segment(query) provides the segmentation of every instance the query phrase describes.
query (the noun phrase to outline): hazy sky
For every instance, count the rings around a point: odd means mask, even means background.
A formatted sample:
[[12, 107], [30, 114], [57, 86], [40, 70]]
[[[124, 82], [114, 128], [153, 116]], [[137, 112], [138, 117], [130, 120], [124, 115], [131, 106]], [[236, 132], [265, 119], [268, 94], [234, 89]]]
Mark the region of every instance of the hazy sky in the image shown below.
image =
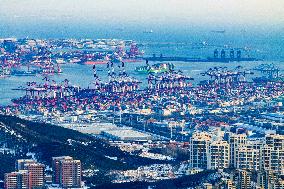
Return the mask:
[[188, 27], [193, 26], [197, 27], [226, 28], [233, 26], [237, 26], [257, 28], [261, 27], [266, 28], [273, 28], [281, 31], [284, 27], [284, 0], [0, 0], [0, 20], [2, 23], [11, 24], [19, 22], [24, 23], [34, 23], [45, 21], [49, 23], [63, 23], [110, 24], [126, 26], [130, 24], [137, 26], [177, 26]]

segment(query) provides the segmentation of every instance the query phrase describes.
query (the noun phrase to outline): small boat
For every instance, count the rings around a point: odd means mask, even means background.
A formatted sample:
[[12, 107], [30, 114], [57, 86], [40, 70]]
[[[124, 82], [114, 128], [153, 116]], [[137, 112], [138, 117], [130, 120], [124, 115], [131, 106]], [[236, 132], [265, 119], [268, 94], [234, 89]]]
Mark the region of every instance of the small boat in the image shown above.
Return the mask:
[[213, 30], [210, 32], [214, 33], [218, 33], [223, 34], [227, 31], [223, 30]]
[[141, 73], [161, 73], [169, 71], [174, 69], [174, 65], [171, 63], [157, 63], [159, 64], [155, 64], [151, 66], [147, 65], [149, 66], [144, 66], [136, 67], [135, 70], [136, 72]]

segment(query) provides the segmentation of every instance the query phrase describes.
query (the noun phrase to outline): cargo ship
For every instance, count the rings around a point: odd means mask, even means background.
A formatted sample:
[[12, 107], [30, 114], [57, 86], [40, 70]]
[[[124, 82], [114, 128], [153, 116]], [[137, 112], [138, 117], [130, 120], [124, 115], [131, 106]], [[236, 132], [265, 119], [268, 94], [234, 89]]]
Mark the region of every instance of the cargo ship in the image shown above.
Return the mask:
[[101, 64], [105, 64], [108, 62], [105, 60], [89, 60], [87, 61], [81, 61], [80, 64], [89, 65], [96, 65]]
[[40, 71], [36, 70], [29, 71], [28, 69], [28, 71], [20, 70], [13, 70], [11, 73], [11, 75], [16, 76], [35, 76], [35, 75], [40, 73]]
[[[108, 61], [109, 63], [109, 60], [87, 60], [85, 61], [81, 61], [80, 64], [89, 65], [94, 65], [107, 64]], [[127, 63], [143, 62], [142, 61], [144, 60], [141, 58], [142, 59], [134, 58], [133, 59], [129, 59], [115, 60], [112, 62], [116, 63], [121, 61]]]
[[153, 61], [157, 61], [161, 62], [168, 61], [173, 61], [192, 62], [221, 62], [225, 63], [234, 62], [253, 61], [262, 61], [262, 59], [259, 59], [251, 57], [243, 57], [242, 54], [241, 50], [237, 50], [236, 53], [234, 50], [230, 50], [229, 55], [228, 57], [226, 54], [226, 52], [223, 48], [220, 52], [220, 56], [218, 51], [217, 48], [214, 52], [214, 56], [212, 57], [204, 58], [200, 58], [182, 57], [172, 57], [160, 56], [156, 56], [155, 54], [151, 57], [145, 57], [144, 60]]

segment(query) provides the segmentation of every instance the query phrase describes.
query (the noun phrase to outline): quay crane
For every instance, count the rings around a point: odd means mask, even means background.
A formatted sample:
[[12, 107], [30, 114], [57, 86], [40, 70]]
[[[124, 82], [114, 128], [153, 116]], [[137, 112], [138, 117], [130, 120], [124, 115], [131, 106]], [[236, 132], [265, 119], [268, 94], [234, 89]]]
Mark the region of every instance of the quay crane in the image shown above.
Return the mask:
[[[100, 81], [96, 73], [95, 67], [93, 67], [94, 72], [94, 76], [96, 83], [96, 87], [106, 92], [128, 92], [135, 91], [139, 89], [139, 85], [141, 82], [134, 78], [129, 76], [126, 72], [125, 67], [125, 63], [121, 60], [120, 59], [119, 63], [114, 63], [113, 61], [109, 60], [107, 63], [107, 69], [109, 81], [104, 83], [100, 83]], [[118, 73], [115, 72], [115, 64], [117, 64], [118, 69]]]
[[129, 51], [130, 52], [126, 52], [126, 53], [128, 56], [128, 58], [138, 58], [136, 57], [140, 56], [144, 54], [144, 52], [139, 50], [137, 43], [133, 43], [135, 42], [131, 43]]
[[254, 68], [254, 70], [258, 71], [262, 74], [266, 76], [266, 77], [270, 79], [277, 78], [279, 77], [279, 70], [280, 72], [279, 68], [275, 67], [274, 64], [262, 64]]
[[[237, 66], [237, 67], [233, 69], [229, 69], [226, 67], [216, 67], [212, 68], [200, 74], [203, 76], [209, 76], [210, 78], [209, 80], [201, 81], [199, 85], [202, 90], [198, 91], [198, 95], [207, 98], [212, 99], [210, 98], [215, 98], [219, 95], [223, 96], [223, 97], [227, 95], [231, 96], [234, 95], [239, 94], [241, 89], [244, 88], [248, 87], [249, 83], [249, 82], [246, 81], [246, 76], [254, 74], [254, 73], [248, 70], [244, 70], [242, 66]], [[202, 93], [201, 91], [203, 90], [207, 90], [207, 93]]]
[[46, 75], [43, 79], [44, 83], [38, 83], [34, 81], [25, 83], [27, 85], [13, 90], [21, 90], [26, 92], [25, 99], [33, 99], [52, 98], [62, 98], [68, 96], [72, 96], [78, 93], [79, 92], [79, 88], [75, 86], [71, 86], [69, 83], [69, 80], [65, 79], [62, 83], [58, 83], [54, 80], [50, 80]]
[[[191, 83], [188, 82], [194, 79], [193, 78], [186, 76], [185, 76], [181, 70], [177, 71], [175, 71], [172, 69], [171, 69], [167, 72], [166, 72], [159, 74], [156, 75], [152, 73], [148, 73], [148, 79], [147, 77], [148, 83], [148, 89], [153, 90], [153, 89], [158, 90], [167, 89], [171, 89], [175, 88], [184, 89], [187, 87], [191, 86]], [[146, 60], [146, 64], [148, 63]]]
[[39, 67], [40, 69], [40, 73], [45, 76], [46, 75], [52, 75], [62, 73], [61, 67], [60, 67], [59, 63], [56, 63], [52, 61], [52, 52], [48, 49], [45, 47], [40, 47], [38, 50], [36, 60], [34, 61], [33, 62], [34, 65]]
[[128, 92], [135, 91], [139, 89], [139, 85], [141, 82], [134, 78], [129, 76], [126, 72], [125, 69], [125, 64], [122, 60], [121, 63], [120, 61], [121, 65], [119, 63], [118, 66], [119, 73], [115, 74], [114, 65], [112, 61], [109, 68], [109, 64], [108, 63], [109, 82], [104, 84], [104, 89], [105, 87], [108, 92]]
[[207, 75], [208, 76], [209, 76], [212, 81], [216, 84], [229, 84], [234, 83], [245, 82], [246, 80], [246, 75], [250, 75], [254, 74], [253, 72], [245, 70], [241, 66], [237, 66], [236, 68], [232, 70], [228, 70], [227, 67], [217, 67], [211, 68], [208, 70], [200, 74], [203, 76]]
[[93, 69], [92, 67], [93, 71], [93, 75], [94, 81], [91, 83], [93, 84], [92, 89], [96, 89], [94, 90], [100, 89], [101, 81], [97, 74], [96, 65], [93, 65]]
[[11, 75], [11, 68], [13, 67], [13, 63], [9, 62], [6, 57], [4, 57], [0, 59], [0, 78], [5, 78]]

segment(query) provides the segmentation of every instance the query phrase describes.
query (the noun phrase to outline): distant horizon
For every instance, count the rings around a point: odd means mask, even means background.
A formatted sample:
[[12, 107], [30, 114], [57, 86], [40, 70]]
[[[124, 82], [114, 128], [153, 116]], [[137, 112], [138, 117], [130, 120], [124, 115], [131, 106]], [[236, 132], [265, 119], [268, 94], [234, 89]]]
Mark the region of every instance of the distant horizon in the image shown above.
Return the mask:
[[[96, 39], [97, 38], [106, 38], [131, 39], [140, 38], [151, 39], [155, 40], [157, 34], [159, 38], [159, 40], [164, 37], [166, 43], [167, 41], [175, 42], [175, 40], [167, 40], [167, 38], [174, 39], [176, 38], [185, 40], [188, 39], [203, 40], [207, 38], [217, 37], [222, 38], [237, 37], [241, 38], [245, 37], [247, 38], [254, 37], [249, 40], [255, 40], [264, 39], [275, 40], [279, 42], [284, 40], [282, 30], [278, 30], [259, 28], [254, 28], [256, 29], [241, 27], [237, 28], [219, 27], [207, 27], [187, 25], [176, 27], [166, 25], [159, 27], [155, 26], [151, 27], [136, 26], [132, 25], [128, 27], [125, 25], [100, 25], [96, 26], [95, 24], [72, 24], [64, 23], [60, 25], [56, 23], [33, 23], [27, 26], [25, 23], [7, 24], [0, 23], [0, 28], [5, 28], [0, 30], [0, 38], [27, 38], [25, 37], [34, 38], [41, 38], [45, 39], [52, 38], [75, 38], [79, 39], [90, 38]], [[214, 31], [221, 31], [224, 30], [224, 33], [214, 33]], [[154, 33], [145, 33], [150, 30]]]
[[66, 36], [75, 36], [81, 31], [82, 37], [93, 30], [95, 32], [109, 32], [105, 30], [112, 30], [114, 35], [124, 30], [129, 31], [142, 31], [151, 29], [155, 32], [172, 33], [182, 31], [186, 33], [193, 32], [198, 32], [214, 30], [224, 30], [231, 32], [245, 31], [249, 33], [255, 33], [260, 34], [266, 32], [281, 36], [284, 30], [284, 1], [272, 0], [201, 0], [197, 1], [193, 0], [181, 0], [177, 1], [171, 0], [125, 0], [121, 1], [113, 0], [63, 0], [59, 1], [53, 0], [27, 0], [23, 1], [17, 0], [2, 0], [0, 8], [0, 36], [16, 36], [35, 33], [39, 34], [47, 32], [57, 35], [66, 33]]
[[[200, 43], [205, 42], [211, 45], [231, 45], [237, 47], [250, 47], [259, 51], [265, 51], [269, 57], [273, 58], [283, 59], [284, 29], [284, 11], [281, 11], [284, 6], [284, 1], [270, 0], [272, 1], [260, 0], [201, 0], [197, 1], [191, 0], [181, 0], [177, 1], [171, 0], [156, 0], [126, 0], [122, 1], [110, 0], [84, 0], [80, 1], [76, 0], [63, 0], [59, 1], [51, 0], [27, 0], [23, 1], [15, 0], [10, 1], [6, 0], [2, 0], [0, 8], [0, 38], [6, 38], [13, 37], [18, 38], [59, 39], [65, 38], [88, 39], [95, 39], [110, 38], [135, 40], [142, 43], [153, 42], [164, 43], [162, 42], [183, 43]], [[224, 34], [211, 32], [213, 30], [225, 30]], [[144, 33], [152, 29], [154, 33]]]

